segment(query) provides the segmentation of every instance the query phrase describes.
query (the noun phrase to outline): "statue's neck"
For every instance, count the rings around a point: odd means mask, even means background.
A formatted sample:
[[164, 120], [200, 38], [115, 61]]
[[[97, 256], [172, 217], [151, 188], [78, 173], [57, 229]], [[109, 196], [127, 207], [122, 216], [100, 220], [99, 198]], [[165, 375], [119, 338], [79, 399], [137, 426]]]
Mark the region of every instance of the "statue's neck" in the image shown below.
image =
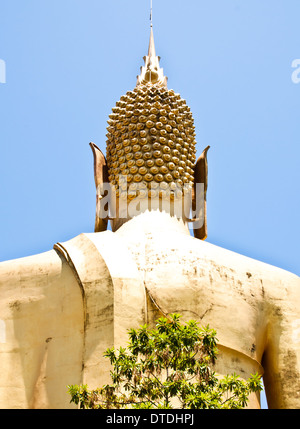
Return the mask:
[[121, 236], [139, 236], [149, 234], [159, 234], [163, 235], [172, 233], [176, 234], [177, 233], [183, 234], [190, 235], [188, 224], [182, 221], [182, 219], [178, 219], [165, 212], [162, 212], [158, 210], [148, 211], [144, 212], [128, 221], [121, 226], [115, 233]]

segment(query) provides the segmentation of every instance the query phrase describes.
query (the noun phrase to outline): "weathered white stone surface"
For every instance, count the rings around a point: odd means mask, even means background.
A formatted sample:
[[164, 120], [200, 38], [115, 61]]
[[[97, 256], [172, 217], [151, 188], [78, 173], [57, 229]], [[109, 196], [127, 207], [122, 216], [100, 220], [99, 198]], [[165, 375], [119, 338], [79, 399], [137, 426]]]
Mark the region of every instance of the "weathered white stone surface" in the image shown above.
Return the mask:
[[[216, 369], [220, 374], [235, 372], [246, 378], [255, 372], [264, 373], [264, 382], [270, 408], [300, 408], [300, 280], [296, 275], [193, 238], [184, 223], [164, 213], [152, 211], [141, 214], [125, 224], [115, 233], [109, 231], [92, 234], [82, 234], [67, 242], [55, 245], [53, 250], [43, 254], [0, 263], [0, 363], [2, 370], [0, 385], [0, 408], [70, 408], [67, 384], [87, 383], [91, 388], [109, 381], [109, 364], [102, 356], [107, 347], [126, 345], [128, 329], [146, 322], [151, 324], [157, 317], [175, 312], [182, 314], [185, 321], [194, 318], [202, 325], [208, 324], [217, 331], [220, 348]], [[253, 408], [259, 407], [259, 399], [254, 394], [249, 405]]]

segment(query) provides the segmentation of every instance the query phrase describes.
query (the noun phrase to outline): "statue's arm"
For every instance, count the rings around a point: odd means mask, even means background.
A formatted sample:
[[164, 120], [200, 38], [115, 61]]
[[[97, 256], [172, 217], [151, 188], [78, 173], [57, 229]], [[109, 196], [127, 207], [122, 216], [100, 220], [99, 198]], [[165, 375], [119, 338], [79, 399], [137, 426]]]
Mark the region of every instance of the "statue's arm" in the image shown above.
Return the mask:
[[300, 408], [300, 278], [290, 273], [288, 279], [280, 279], [274, 284], [267, 304], [268, 308], [268, 325], [265, 350], [262, 363], [265, 371], [264, 380], [265, 390], [269, 408], [274, 409], [283, 409]]
[[0, 408], [46, 408], [60, 406], [69, 406], [69, 399], [66, 388], [68, 384], [75, 384], [80, 381], [81, 367], [83, 316], [82, 298], [80, 289], [71, 269], [64, 259], [54, 250], [41, 254], [0, 263], [0, 366], [2, 370], [0, 385]]

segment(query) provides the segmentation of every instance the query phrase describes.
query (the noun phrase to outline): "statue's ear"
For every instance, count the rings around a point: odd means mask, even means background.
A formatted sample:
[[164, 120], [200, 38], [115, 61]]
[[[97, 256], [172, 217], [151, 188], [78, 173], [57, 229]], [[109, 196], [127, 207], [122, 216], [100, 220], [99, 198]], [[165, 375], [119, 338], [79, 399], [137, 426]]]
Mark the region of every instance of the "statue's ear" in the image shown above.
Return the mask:
[[[193, 224], [194, 230], [194, 237], [203, 240], [207, 239], [207, 225], [206, 202], [206, 197], [208, 182], [208, 170], [207, 153], [210, 146], [207, 146], [202, 153], [198, 159], [195, 165], [194, 170], [194, 183], [192, 203], [192, 207], [194, 214], [194, 218], [199, 219], [198, 223], [201, 225], [197, 228], [197, 221]], [[200, 187], [199, 184], [204, 184]], [[198, 204], [196, 203], [198, 198]]]
[[106, 208], [106, 212], [108, 213], [108, 207], [101, 207], [104, 203], [102, 200], [105, 195], [105, 191], [103, 185], [104, 183], [108, 183], [108, 172], [107, 165], [105, 157], [102, 152], [95, 144], [91, 142], [90, 145], [92, 149], [94, 158], [94, 176], [95, 184], [97, 192], [96, 207], [95, 232], [99, 232], [107, 230], [108, 217], [99, 217], [99, 214], [104, 213]]

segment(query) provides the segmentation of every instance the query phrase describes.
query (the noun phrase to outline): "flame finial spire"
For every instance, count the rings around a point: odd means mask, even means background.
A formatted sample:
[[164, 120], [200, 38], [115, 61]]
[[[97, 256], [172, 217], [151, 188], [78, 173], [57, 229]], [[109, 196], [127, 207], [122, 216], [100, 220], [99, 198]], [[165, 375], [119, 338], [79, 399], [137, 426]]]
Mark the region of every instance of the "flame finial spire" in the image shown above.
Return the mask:
[[150, 6], [150, 27], [152, 28], [153, 27], [152, 16], [152, 0], [149, 1], [151, 1]]
[[167, 77], [163, 73], [163, 69], [159, 66], [160, 57], [156, 55], [153, 30], [152, 13], [152, 0], [151, 0], [150, 23], [150, 38], [149, 42], [148, 55], [144, 57], [145, 64], [141, 68], [141, 72], [137, 79], [137, 86], [141, 84], [158, 84], [163, 87], [167, 88]]

